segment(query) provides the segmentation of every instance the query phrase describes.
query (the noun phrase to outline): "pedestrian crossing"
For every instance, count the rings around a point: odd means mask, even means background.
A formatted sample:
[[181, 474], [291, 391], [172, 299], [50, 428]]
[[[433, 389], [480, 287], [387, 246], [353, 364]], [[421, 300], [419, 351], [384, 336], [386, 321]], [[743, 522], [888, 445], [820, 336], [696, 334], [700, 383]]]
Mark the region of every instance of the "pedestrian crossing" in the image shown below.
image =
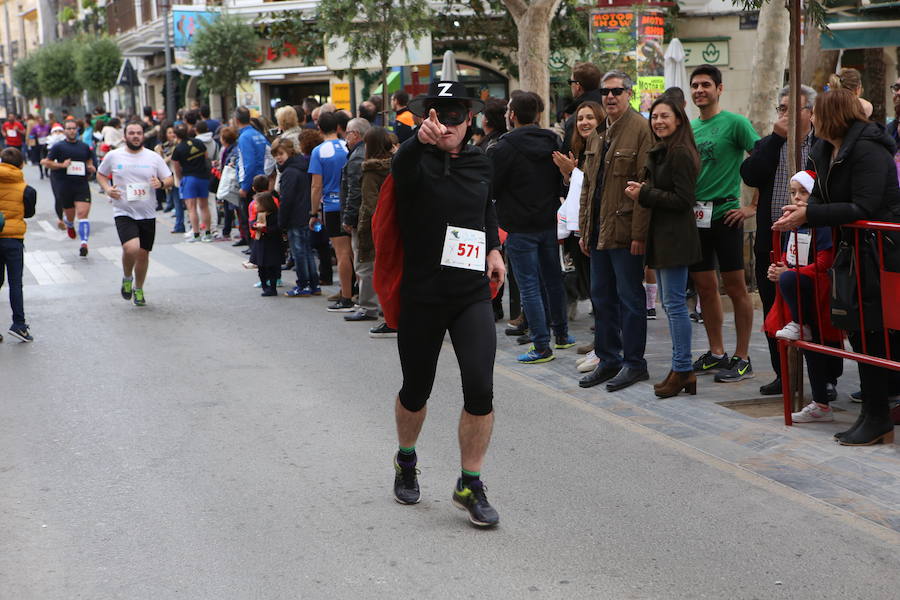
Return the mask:
[[[66, 250], [29, 250], [26, 246], [23, 282], [25, 286], [55, 286], [90, 283], [119, 276], [122, 254], [121, 246], [91, 246], [89, 256], [84, 259], [77, 256], [77, 243], [66, 244]], [[256, 272], [247, 270], [241, 265], [246, 258], [239, 253], [216, 243], [197, 243], [181, 242], [172, 244], [157, 244], [151, 254], [148, 278], [154, 279], [217, 273]], [[45, 229], [49, 237], [51, 232]]]

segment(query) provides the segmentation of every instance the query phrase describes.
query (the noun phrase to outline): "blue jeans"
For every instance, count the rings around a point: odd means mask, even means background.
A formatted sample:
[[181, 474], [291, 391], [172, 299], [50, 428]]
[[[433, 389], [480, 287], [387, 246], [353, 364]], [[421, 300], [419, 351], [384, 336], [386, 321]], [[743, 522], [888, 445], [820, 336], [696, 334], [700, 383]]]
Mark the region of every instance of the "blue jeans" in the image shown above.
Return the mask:
[[629, 248], [598, 250], [594, 246], [591, 250], [591, 294], [594, 308], [595, 328], [595, 354], [607, 367], [625, 366], [641, 370], [646, 369], [645, 352], [647, 327], [646, 294], [642, 284], [644, 272], [644, 255], [631, 255]]
[[2, 287], [5, 273], [9, 283], [9, 296], [12, 313], [12, 326], [17, 329], [26, 325], [24, 311], [24, 306], [22, 282], [24, 266], [24, 243], [22, 239], [0, 238], [0, 287]]
[[296, 285], [300, 288], [308, 287], [312, 290], [317, 290], [319, 286], [318, 272], [315, 257], [310, 242], [310, 231], [308, 227], [289, 228], [287, 231], [291, 254], [293, 258], [297, 277]]
[[[506, 244], [506, 250], [519, 287], [522, 304], [531, 333], [533, 344], [539, 352], [550, 347], [550, 325], [557, 337], [564, 337], [568, 335], [566, 292], [564, 288], [559, 257], [559, 248], [555, 229], [533, 233], [509, 233]], [[546, 296], [547, 306], [542, 297], [542, 283]], [[547, 309], [550, 317], [548, 326]]]
[[175, 223], [173, 229], [178, 232], [185, 232], [184, 213], [184, 205], [180, 195], [178, 186], [173, 186], [168, 193], [167, 208], [174, 208], [175, 216]]
[[662, 302], [666, 312], [672, 341], [672, 370], [679, 372], [692, 372], [691, 347], [692, 326], [686, 304], [686, 289], [688, 277], [688, 267], [682, 267], [662, 268], [656, 270], [662, 294]]

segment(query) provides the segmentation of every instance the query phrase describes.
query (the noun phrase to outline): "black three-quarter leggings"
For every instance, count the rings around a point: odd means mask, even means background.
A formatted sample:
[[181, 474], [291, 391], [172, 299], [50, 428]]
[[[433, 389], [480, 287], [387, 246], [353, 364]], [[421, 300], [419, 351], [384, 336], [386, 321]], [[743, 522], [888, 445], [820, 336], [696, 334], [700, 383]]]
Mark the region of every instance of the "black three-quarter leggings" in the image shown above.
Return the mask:
[[472, 304], [449, 306], [405, 302], [402, 307], [398, 328], [398, 346], [403, 376], [403, 385], [399, 393], [401, 406], [415, 413], [424, 407], [431, 393], [445, 332], [449, 331], [461, 373], [465, 412], [482, 417], [492, 412], [493, 388], [493, 369], [496, 351], [496, 333], [491, 300], [484, 300]]

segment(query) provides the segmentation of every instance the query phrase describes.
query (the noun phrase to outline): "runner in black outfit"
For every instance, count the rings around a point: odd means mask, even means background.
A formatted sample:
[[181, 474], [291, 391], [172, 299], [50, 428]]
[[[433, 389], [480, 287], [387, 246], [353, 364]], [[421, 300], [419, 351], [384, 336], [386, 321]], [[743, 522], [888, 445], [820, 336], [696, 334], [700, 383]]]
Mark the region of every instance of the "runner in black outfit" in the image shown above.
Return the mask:
[[395, 460], [395, 499], [402, 504], [418, 503], [415, 444], [423, 423], [444, 336], [449, 331], [461, 372], [464, 401], [459, 427], [462, 473], [451, 499], [457, 507], [468, 511], [471, 523], [485, 528], [499, 523], [498, 513], [487, 501], [479, 475], [493, 428], [493, 366], [496, 348], [496, 337], [488, 278], [501, 284], [506, 274], [501, 255], [496, 214], [491, 199], [491, 163], [480, 149], [467, 144], [472, 115], [482, 109], [482, 102], [467, 97], [464, 86], [457, 82], [432, 82], [429, 94], [410, 103], [412, 113], [429, 117], [398, 150], [392, 165], [400, 230], [404, 253], [398, 345], [404, 380], [396, 402], [396, 417], [400, 449]]
[[42, 159], [41, 164], [50, 170], [51, 186], [58, 206], [62, 207], [69, 237], [73, 239], [77, 236], [75, 226], [77, 219], [77, 234], [81, 241], [79, 253], [82, 258], [87, 257], [90, 232], [89, 216], [91, 204], [91, 192], [87, 178], [96, 172], [94, 164], [94, 152], [78, 138], [78, 128], [75, 121], [67, 121], [64, 127], [65, 139], [54, 144], [50, 149], [46, 158]]

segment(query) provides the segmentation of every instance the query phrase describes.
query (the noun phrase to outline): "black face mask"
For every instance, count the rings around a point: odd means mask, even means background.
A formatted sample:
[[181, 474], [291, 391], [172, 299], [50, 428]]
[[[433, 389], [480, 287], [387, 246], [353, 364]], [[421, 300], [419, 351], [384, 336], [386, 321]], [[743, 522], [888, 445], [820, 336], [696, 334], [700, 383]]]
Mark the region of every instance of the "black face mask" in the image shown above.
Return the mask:
[[437, 113], [438, 121], [444, 125], [449, 126], [454, 126], [459, 125], [465, 122], [468, 116], [468, 108], [464, 104], [453, 102], [454, 103], [441, 102], [430, 106], [435, 109]]

